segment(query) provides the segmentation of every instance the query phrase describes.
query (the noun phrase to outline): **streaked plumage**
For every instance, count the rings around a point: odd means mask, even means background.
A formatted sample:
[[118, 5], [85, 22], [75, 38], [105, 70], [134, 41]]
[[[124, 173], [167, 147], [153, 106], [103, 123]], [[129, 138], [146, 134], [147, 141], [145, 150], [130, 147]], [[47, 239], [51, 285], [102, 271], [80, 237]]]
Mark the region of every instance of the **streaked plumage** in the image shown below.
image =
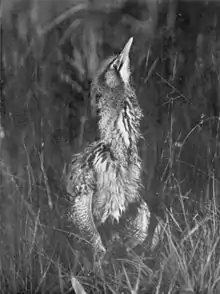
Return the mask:
[[[98, 116], [98, 123], [99, 139], [95, 141], [88, 146], [80, 153], [73, 156], [70, 173], [69, 173], [67, 190], [70, 195], [72, 205], [69, 213], [69, 217], [79, 229], [81, 233], [92, 245], [96, 253], [103, 255], [105, 251], [101, 238], [97, 230], [98, 224], [105, 223], [108, 218], [115, 222], [119, 222], [122, 216], [127, 221], [124, 221], [125, 230], [120, 235], [126, 239], [126, 233], [132, 237], [128, 243], [131, 247], [143, 242], [147, 235], [149, 219], [149, 211], [147, 205], [140, 197], [141, 179], [141, 161], [138, 155], [137, 142], [141, 136], [139, 128], [142, 112], [140, 108], [134, 91], [130, 84], [129, 53], [133, 39], [131, 37], [121, 53], [117, 56], [111, 57], [102, 64], [91, 85], [91, 102], [93, 114]], [[133, 215], [126, 216], [130, 204], [136, 207]]]

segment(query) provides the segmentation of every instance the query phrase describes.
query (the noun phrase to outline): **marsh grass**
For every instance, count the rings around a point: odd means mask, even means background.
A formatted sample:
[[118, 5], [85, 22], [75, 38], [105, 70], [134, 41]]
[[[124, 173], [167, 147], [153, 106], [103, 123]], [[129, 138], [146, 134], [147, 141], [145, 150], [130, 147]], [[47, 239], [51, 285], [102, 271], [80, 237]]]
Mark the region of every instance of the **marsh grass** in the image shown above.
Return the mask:
[[[152, 222], [161, 223], [161, 231], [157, 245], [150, 251], [146, 243], [133, 252], [125, 253], [124, 249], [108, 248], [108, 259], [96, 269], [91, 260], [82, 250], [80, 243], [75, 241], [74, 234], [65, 217], [67, 206], [65, 199], [65, 176], [70, 156], [95, 136], [95, 128], [90, 118], [88, 94], [89, 83], [100, 59], [110, 51], [109, 44], [101, 48], [104, 34], [99, 33], [101, 29], [109, 31], [108, 18], [102, 15], [111, 9], [111, 5], [102, 5], [97, 1], [97, 12], [82, 1], [51, 2], [31, 1], [6, 1], [1, 8], [1, 23], [3, 27], [2, 64], [1, 71], [4, 75], [1, 99], [7, 111], [1, 113], [5, 136], [0, 143], [0, 188], [1, 192], [0, 211], [0, 293], [75, 293], [168, 293], [205, 293], [220, 293], [220, 221], [219, 200], [220, 194], [219, 147], [219, 118], [207, 112], [206, 98], [219, 83], [219, 61], [216, 53], [218, 42], [215, 38], [208, 54], [197, 48], [197, 54], [204, 64], [200, 69], [194, 69], [190, 62], [185, 66], [191, 73], [181, 87], [178, 82], [179, 76], [184, 70], [181, 53], [171, 44], [168, 51], [161, 45], [157, 46], [158, 42], [164, 43], [162, 37], [155, 38], [155, 55], [151, 44], [146, 51], [138, 42], [134, 50], [137, 66], [134, 70], [135, 81], [139, 99], [145, 115], [142, 128], [144, 136], [140, 149], [144, 165], [143, 179], [145, 186], [144, 196], [155, 215]], [[113, 29], [126, 36], [126, 30], [119, 21]], [[122, 7], [123, 1], [114, 1], [115, 8]], [[114, 48], [122, 46], [117, 38]]]

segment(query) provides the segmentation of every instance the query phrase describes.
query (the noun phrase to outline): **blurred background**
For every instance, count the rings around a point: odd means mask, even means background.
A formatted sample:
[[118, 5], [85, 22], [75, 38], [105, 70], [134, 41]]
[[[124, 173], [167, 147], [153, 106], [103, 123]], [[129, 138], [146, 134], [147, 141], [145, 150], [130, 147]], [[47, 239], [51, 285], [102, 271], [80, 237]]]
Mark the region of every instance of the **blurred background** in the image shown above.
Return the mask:
[[[2, 241], [0, 246], [2, 287], [9, 287], [9, 280], [13, 280], [12, 287], [16, 294], [22, 287], [37, 289], [42, 291], [42, 287], [64, 287], [59, 283], [50, 283], [50, 276], [55, 272], [60, 278], [61, 272], [82, 266], [73, 257], [72, 248], [67, 246], [64, 232], [65, 222], [65, 173], [72, 153], [79, 151], [96, 136], [96, 126], [90, 115], [89, 87], [92, 79], [101, 61], [108, 56], [119, 52], [131, 35], [135, 38], [131, 53], [132, 75], [138, 99], [144, 112], [142, 131], [144, 138], [140, 143], [140, 154], [143, 161], [143, 178], [144, 188], [143, 195], [155, 217], [165, 218], [164, 209], [172, 209], [178, 212], [182, 205], [179, 200], [181, 194], [187, 212], [191, 215], [203, 213], [210, 199], [214, 199], [217, 207], [220, 195], [220, 53], [220, 5], [219, 1], [140, 0], [2, 0], [0, 6], [1, 36], [1, 90], [0, 161], [1, 195], [0, 212]], [[31, 277], [37, 272], [38, 277], [30, 284]]]

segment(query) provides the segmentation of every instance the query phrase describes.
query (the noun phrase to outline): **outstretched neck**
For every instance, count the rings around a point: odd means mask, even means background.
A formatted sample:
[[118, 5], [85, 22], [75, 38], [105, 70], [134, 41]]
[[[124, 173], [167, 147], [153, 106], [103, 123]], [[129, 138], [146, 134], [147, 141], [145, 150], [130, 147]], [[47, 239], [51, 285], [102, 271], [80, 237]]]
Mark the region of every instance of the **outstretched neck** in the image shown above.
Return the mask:
[[126, 97], [118, 110], [112, 109], [107, 108], [102, 110], [100, 114], [99, 127], [100, 134], [100, 138], [104, 143], [104, 144], [108, 145], [115, 157], [123, 163], [132, 157], [137, 155], [137, 142], [141, 136], [140, 131], [140, 121], [142, 114], [141, 110], [138, 104], [135, 96], [129, 96], [131, 97]]

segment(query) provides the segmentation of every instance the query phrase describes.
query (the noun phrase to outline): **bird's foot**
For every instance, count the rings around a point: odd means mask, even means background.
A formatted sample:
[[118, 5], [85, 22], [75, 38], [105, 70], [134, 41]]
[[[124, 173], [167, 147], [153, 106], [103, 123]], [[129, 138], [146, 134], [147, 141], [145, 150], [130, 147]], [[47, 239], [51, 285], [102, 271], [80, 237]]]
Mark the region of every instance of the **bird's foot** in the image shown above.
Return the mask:
[[105, 263], [106, 250], [102, 243], [100, 243], [98, 247], [96, 245], [94, 256], [94, 262], [95, 272], [100, 275], [103, 273], [102, 266], [106, 264]]
[[99, 246], [99, 247], [95, 249], [95, 260], [98, 261], [102, 261], [104, 258], [106, 254], [106, 250], [104, 246], [103, 245]]
[[103, 244], [100, 236], [97, 236], [93, 242], [94, 254], [94, 258], [95, 262], [99, 261], [101, 262], [104, 258], [104, 257], [106, 254], [106, 250]]

